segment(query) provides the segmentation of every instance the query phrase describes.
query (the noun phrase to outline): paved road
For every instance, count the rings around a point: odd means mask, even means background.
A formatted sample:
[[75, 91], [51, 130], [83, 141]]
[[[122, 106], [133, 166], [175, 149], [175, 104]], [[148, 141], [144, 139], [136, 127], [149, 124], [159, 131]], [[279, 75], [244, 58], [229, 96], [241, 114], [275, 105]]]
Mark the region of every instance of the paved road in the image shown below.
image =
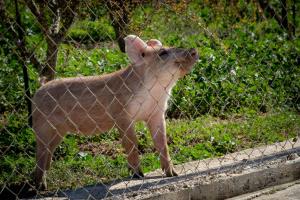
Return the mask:
[[260, 196], [253, 199], [258, 200], [300, 200], [300, 184], [296, 184], [283, 190], [278, 191], [274, 191], [274, 193], [272, 194], [265, 194], [262, 196]]
[[300, 180], [297, 181], [292, 183], [290, 183], [286, 184], [268, 188], [263, 190], [252, 193], [239, 196], [229, 199], [232, 200], [280, 200], [300, 200]]

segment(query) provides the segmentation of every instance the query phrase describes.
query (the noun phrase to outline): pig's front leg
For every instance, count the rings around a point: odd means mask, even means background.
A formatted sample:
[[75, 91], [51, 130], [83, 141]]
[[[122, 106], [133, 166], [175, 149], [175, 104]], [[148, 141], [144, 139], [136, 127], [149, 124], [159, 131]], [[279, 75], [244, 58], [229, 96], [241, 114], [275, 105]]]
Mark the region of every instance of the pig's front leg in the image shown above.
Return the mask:
[[122, 139], [122, 145], [125, 149], [127, 156], [128, 161], [128, 165], [130, 169], [133, 173], [133, 177], [135, 178], [139, 178], [144, 177], [144, 175], [142, 171], [141, 172], [138, 147], [137, 143], [138, 143], [135, 131], [134, 130], [134, 126], [133, 122], [127, 121], [126, 119], [122, 119], [124, 120], [121, 120], [117, 123], [118, 129], [121, 135]]
[[158, 113], [154, 115], [147, 121], [148, 126], [150, 130], [155, 147], [158, 152], [160, 156], [160, 160], [162, 169], [166, 174], [166, 176], [170, 177], [173, 176], [177, 176], [177, 174], [174, 169], [171, 160], [168, 150], [166, 132], [166, 127], [164, 115], [163, 113]]

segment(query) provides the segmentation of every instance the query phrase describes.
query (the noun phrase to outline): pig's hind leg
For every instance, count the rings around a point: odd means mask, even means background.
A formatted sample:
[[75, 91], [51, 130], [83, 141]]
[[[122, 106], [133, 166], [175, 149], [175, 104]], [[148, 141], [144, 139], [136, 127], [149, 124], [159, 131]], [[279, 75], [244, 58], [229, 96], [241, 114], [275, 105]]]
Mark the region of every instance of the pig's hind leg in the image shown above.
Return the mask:
[[63, 135], [58, 133], [55, 129], [49, 127], [49, 128], [41, 130], [37, 129], [36, 131], [35, 129], [36, 135], [37, 147], [36, 156], [36, 160], [35, 179], [36, 187], [41, 190], [43, 190], [47, 189], [46, 176], [46, 171], [49, 170], [51, 163], [53, 153], [56, 148], [61, 142], [63, 138]]

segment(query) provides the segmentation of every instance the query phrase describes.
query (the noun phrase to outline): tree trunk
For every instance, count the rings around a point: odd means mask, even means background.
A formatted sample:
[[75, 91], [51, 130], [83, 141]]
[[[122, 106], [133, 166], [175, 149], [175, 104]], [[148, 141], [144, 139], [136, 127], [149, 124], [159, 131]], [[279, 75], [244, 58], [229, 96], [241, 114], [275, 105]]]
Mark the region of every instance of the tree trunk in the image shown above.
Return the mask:
[[282, 26], [286, 29], [288, 29], [288, 19], [286, 5], [287, 7], [286, 2], [286, 0], [281, 0], [281, 10]]
[[[58, 48], [60, 44], [64, 38], [73, 21], [79, 5], [79, 0], [67, 0], [53, 1], [50, 3], [49, 1], [45, 1], [25, 0], [27, 6], [36, 18], [44, 36], [46, 40], [47, 44], [46, 56], [46, 60], [39, 71], [40, 75], [40, 84], [42, 85], [49, 81], [54, 80], [55, 76]], [[51, 23], [49, 23], [49, 19], [53, 19]], [[50, 12], [47, 12], [47, 9], [50, 10]], [[45, 15], [48, 13], [48, 16]]]
[[120, 1], [110, 0], [108, 1], [107, 2], [107, 6], [109, 10], [109, 14], [112, 22], [112, 26], [113, 26], [115, 31], [117, 40], [119, 47], [122, 52], [125, 52], [125, 45], [124, 36], [125, 38], [128, 32], [129, 14], [130, 14], [129, 9], [130, 4], [126, 4], [126, 1]]
[[[29, 77], [26, 63], [27, 57], [24, 51], [25, 50], [21, 51], [21, 58], [20, 60], [22, 64], [23, 77], [24, 85], [25, 100], [27, 105], [28, 117], [28, 123], [31, 128], [32, 126], [32, 117], [31, 112], [32, 112], [31, 95], [29, 85]], [[25, 30], [22, 26], [21, 19], [18, 6], [18, 0], [15, 0], [15, 9], [17, 28], [18, 37], [17, 46], [21, 49], [23, 49], [25, 45], [24, 42], [25, 42], [25, 38], [23, 30]]]
[[55, 40], [48, 39], [47, 42], [48, 47], [47, 45], [46, 59], [47, 59], [43, 66], [43, 67], [40, 73], [40, 81], [41, 85], [42, 85], [54, 79], [56, 70], [57, 56], [58, 51], [59, 43], [54, 41]]
[[287, 13], [286, 4], [286, 0], [282, 0], [280, 1], [282, 6], [282, 11], [281, 16], [277, 13], [276, 12], [274, 8], [268, 3], [268, 0], [258, 0], [258, 2], [263, 11], [265, 11], [270, 14], [268, 15], [272, 18], [274, 17], [275, 19], [281, 27], [287, 31], [290, 37], [290, 29], [291, 25], [292, 24], [288, 23]]
[[292, 9], [292, 17], [293, 21], [292, 24], [293, 22], [292, 28], [293, 36], [295, 36], [296, 26], [296, 8], [295, 3], [296, 5], [295, 1], [297, 0], [293, 0]]
[[283, 27], [285, 28], [283, 29], [286, 29], [288, 33], [290, 40], [292, 37], [292, 33], [291, 28], [292, 28], [290, 24], [289, 26], [288, 19], [287, 4], [286, 0], [281, 0], [281, 18], [282, 22], [281, 22]]

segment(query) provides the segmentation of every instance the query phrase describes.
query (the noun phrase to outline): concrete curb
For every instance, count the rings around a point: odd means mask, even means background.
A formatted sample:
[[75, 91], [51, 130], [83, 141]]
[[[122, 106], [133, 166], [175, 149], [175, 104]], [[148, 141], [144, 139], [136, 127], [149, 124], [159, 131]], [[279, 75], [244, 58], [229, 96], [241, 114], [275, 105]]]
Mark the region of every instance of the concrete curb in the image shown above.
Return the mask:
[[172, 199], [176, 200], [203, 199], [224, 199], [251, 192], [263, 189], [264, 188], [272, 186], [286, 183], [300, 179], [300, 157], [298, 159], [284, 163], [284, 164], [278, 167], [270, 168], [265, 169], [233, 176], [216, 181], [209, 184], [203, 184], [195, 185], [190, 188], [158, 195], [154, 195], [151, 197], [143, 198], [141, 199], [154, 200], [159, 200]]

